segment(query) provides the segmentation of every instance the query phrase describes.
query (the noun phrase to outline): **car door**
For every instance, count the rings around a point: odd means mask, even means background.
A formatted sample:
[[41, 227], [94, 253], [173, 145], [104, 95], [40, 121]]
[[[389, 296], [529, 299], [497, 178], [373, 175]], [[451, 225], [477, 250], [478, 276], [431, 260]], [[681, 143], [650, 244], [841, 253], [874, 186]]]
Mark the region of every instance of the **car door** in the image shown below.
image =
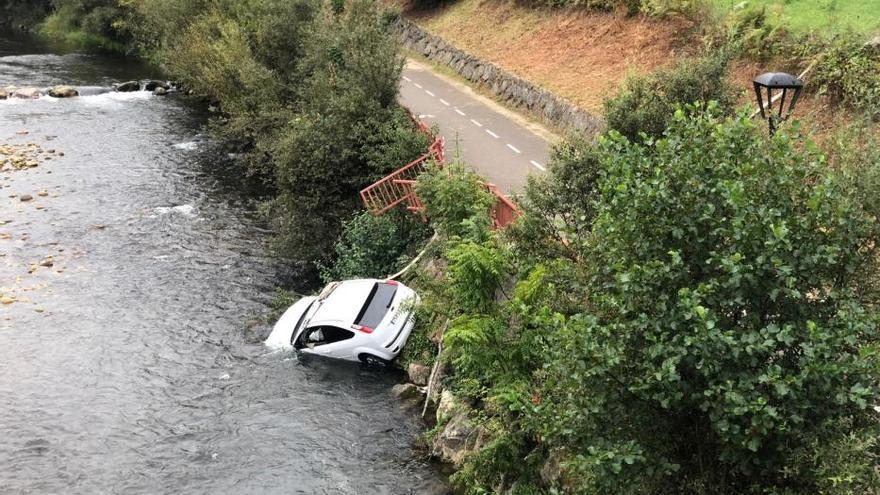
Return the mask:
[[302, 346], [301, 348], [304, 352], [336, 358], [341, 358], [350, 357], [351, 340], [355, 335], [353, 331], [330, 325], [318, 325], [306, 329], [302, 335]]

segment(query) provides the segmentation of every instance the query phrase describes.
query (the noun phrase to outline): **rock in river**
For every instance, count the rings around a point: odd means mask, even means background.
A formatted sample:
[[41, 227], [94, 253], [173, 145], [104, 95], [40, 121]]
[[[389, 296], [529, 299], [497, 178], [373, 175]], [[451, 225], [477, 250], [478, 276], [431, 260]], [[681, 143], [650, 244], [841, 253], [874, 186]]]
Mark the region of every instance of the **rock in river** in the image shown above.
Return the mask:
[[11, 97], [23, 99], [36, 99], [42, 96], [42, 92], [38, 88], [28, 87], [23, 88], [17, 88], [11, 93]]
[[144, 88], [147, 91], [154, 91], [158, 89], [158, 88], [162, 88], [166, 90], [169, 89], [168, 84], [162, 81], [154, 80], [150, 80], [145, 83]]
[[427, 385], [431, 371], [428, 367], [422, 364], [413, 362], [409, 364], [407, 369], [409, 378], [411, 382], [417, 385], [423, 386]]
[[49, 96], [57, 98], [66, 98], [78, 96], [79, 92], [73, 87], [64, 85], [60, 85], [52, 88], [48, 91]]
[[115, 90], [118, 92], [132, 92], [140, 90], [140, 83], [137, 81], [129, 81], [120, 84], [116, 86]]
[[153, 92], [154, 95], [159, 96], [164, 96], [168, 94], [168, 90], [163, 87], [157, 87]]
[[408, 384], [403, 384], [395, 385], [392, 389], [392, 394], [399, 400], [405, 401], [406, 400], [414, 400], [412, 399], [421, 400], [421, 392], [418, 387], [412, 384]]

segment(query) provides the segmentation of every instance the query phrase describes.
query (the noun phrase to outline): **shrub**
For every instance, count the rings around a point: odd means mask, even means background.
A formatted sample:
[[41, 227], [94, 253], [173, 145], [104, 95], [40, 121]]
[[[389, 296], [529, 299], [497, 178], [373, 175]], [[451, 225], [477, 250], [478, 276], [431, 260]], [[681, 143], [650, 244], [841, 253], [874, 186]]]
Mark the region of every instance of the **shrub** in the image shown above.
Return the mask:
[[874, 118], [880, 117], [880, 50], [865, 44], [864, 39], [858, 35], [848, 34], [833, 38], [820, 54], [812, 76], [812, 86], [817, 87], [819, 94], [826, 94], [834, 101], [865, 112]]
[[577, 258], [576, 246], [589, 234], [595, 214], [594, 203], [597, 193], [597, 183], [599, 176], [599, 154], [592, 139], [576, 136], [571, 136], [552, 148], [548, 175], [529, 175], [524, 196], [519, 203], [524, 213], [520, 220], [507, 229], [508, 236], [515, 240], [515, 248], [520, 253], [537, 261], [562, 257]]
[[712, 6], [708, 0], [641, 0], [641, 10], [648, 15], [661, 18], [672, 17], [682, 17], [696, 23], [704, 22], [706, 19], [711, 17], [712, 11]]
[[344, 12], [335, 15], [328, 5], [322, 10], [306, 44], [304, 59], [298, 64], [302, 79], [298, 84], [296, 114], [280, 129], [257, 146], [271, 156], [278, 196], [273, 204], [278, 235], [276, 246], [280, 254], [294, 259], [317, 260], [326, 259], [343, 221], [360, 205], [359, 192], [365, 186], [423, 153], [427, 146], [428, 137], [414, 129], [409, 118], [396, 99], [403, 62], [397, 42], [370, 1], [348, 3]]
[[466, 312], [487, 313], [494, 305], [496, 291], [501, 287], [501, 283], [508, 270], [507, 259], [492, 240], [479, 243], [470, 240], [457, 243], [446, 253], [449, 263], [448, 269], [450, 294], [457, 307]]
[[53, 12], [45, 19], [40, 27], [40, 33], [47, 38], [90, 49], [102, 49], [123, 52], [131, 38], [125, 20], [131, 11], [126, 6], [114, 0], [51, 0]]
[[352, 278], [379, 278], [392, 274], [408, 261], [408, 254], [413, 254], [422, 247], [430, 234], [430, 228], [410, 212], [403, 210], [394, 210], [383, 215], [377, 216], [364, 212], [356, 214], [342, 225], [342, 232], [334, 246], [335, 257], [332, 265], [321, 270], [322, 279], [327, 282]]
[[426, 213], [437, 232], [448, 237], [456, 236], [482, 240], [491, 224], [489, 209], [494, 203], [495, 199], [482, 185], [478, 176], [466, 171], [460, 162], [448, 164], [443, 168], [435, 167], [420, 176], [417, 185], [417, 191], [426, 208]]
[[632, 144], [616, 133], [603, 141], [597, 210], [586, 258], [590, 264], [590, 314], [573, 316], [557, 334], [534, 423], [547, 448], [563, 448], [574, 454], [564, 465], [578, 492], [809, 493], [841, 475], [849, 486], [878, 488], [876, 474], [863, 468], [873, 460], [871, 447], [859, 447], [845, 463], [819, 458], [817, 446], [840, 446], [850, 432], [860, 438], [876, 435], [877, 416], [871, 407], [877, 392], [877, 317], [855, 299], [852, 288], [859, 269], [875, 261], [862, 247], [876, 241], [872, 222], [839, 173], [827, 167], [823, 156], [785, 132], [768, 141], [746, 115], [722, 121], [712, 105], [708, 112], [678, 111], [664, 139], [648, 144]]
[[743, 54], [753, 59], [766, 60], [779, 54], [787, 45], [788, 33], [779, 21], [768, 16], [766, 5], [746, 4], [731, 10], [724, 21], [723, 26], [723, 39], [718, 42], [729, 44], [735, 52]]
[[606, 100], [604, 104], [606, 121], [608, 128], [616, 131], [633, 141], [641, 140], [643, 134], [650, 138], [659, 137], [668, 126], [677, 106], [712, 100], [718, 102], [719, 107], [727, 112], [732, 111], [735, 101], [735, 91], [725, 77], [729, 59], [725, 52], [716, 52], [700, 58], [681, 60], [671, 67], [647, 76], [631, 76], [627, 78], [621, 91], [616, 97]]

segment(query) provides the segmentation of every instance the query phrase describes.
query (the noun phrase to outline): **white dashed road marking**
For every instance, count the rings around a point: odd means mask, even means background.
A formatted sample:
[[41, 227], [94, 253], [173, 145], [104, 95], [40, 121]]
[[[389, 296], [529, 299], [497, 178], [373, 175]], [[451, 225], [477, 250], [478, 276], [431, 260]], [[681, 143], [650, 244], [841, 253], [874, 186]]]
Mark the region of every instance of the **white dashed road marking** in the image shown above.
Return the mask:
[[432, 118], [436, 117], [434, 115], [426, 114], [419, 114], [418, 117], [420, 119], [428, 118]]
[[506, 146], [516, 153], [520, 155], [521, 151], [512, 145], [508, 143]]
[[473, 119], [471, 119], [471, 122], [478, 127], [483, 127], [483, 125], [477, 121]]
[[448, 106], [451, 104], [445, 100], [441, 98], [439, 101], [443, 104], [443, 105]]
[[496, 139], [500, 137], [489, 129], [486, 129], [486, 132], [491, 136]]
[[406, 76], [402, 76], [404, 77], [402, 78], [408, 82], [411, 82], [411, 79]]
[[413, 84], [418, 88], [421, 89], [423, 88], [420, 84], [416, 83]]
[[466, 114], [457, 108], [456, 107], [455, 112], [462, 116], [465, 116]]
[[537, 168], [542, 171], [546, 171], [546, 168], [537, 162], [533, 160], [531, 160], [530, 163]]
[[432, 92], [428, 90], [425, 90], [425, 91], [429, 96], [434, 97], [435, 97], [435, 94]]

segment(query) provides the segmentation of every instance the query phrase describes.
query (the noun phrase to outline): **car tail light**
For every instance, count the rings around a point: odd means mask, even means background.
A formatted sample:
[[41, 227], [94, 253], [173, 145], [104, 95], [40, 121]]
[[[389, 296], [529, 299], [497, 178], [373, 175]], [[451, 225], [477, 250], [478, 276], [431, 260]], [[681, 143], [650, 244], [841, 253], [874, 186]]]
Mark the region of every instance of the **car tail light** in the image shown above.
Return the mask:
[[386, 285], [390, 285], [394, 286], [398, 285], [398, 281], [394, 280], [387, 280], [384, 282]]
[[368, 334], [372, 333], [374, 330], [372, 328], [355, 324], [354, 323], [351, 327], [351, 328]]

